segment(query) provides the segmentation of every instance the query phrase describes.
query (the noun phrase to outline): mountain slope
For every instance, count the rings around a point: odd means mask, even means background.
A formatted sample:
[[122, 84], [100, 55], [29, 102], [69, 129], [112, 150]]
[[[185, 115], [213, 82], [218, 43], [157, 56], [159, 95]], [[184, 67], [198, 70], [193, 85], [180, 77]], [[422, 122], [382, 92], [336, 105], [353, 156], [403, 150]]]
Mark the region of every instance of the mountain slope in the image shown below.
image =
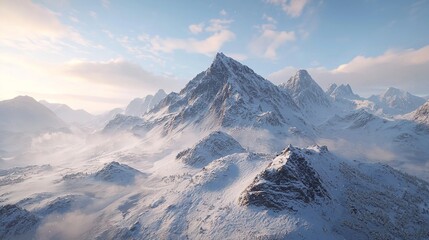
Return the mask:
[[300, 70], [285, 83], [279, 85], [279, 87], [283, 89], [290, 94], [298, 106], [305, 109], [306, 108], [321, 107], [319, 106], [329, 107], [330, 103], [329, 99], [325, 93], [322, 89], [311, 77], [306, 70]]
[[65, 122], [70, 123], [86, 123], [94, 119], [94, 116], [91, 114], [82, 109], [75, 110], [71, 108], [67, 105], [66, 104], [50, 103], [46, 101], [43, 100], [39, 101], [39, 102], [48, 108], [52, 111], [60, 118]]
[[193, 79], [178, 93], [171, 93], [155, 108], [143, 116], [145, 123], [141, 125], [140, 129], [150, 130], [157, 127], [165, 134], [181, 131], [186, 128], [195, 128], [199, 130], [217, 130], [222, 128], [233, 129], [249, 128], [262, 129], [285, 135], [290, 134], [290, 128], [296, 129], [295, 133], [299, 132], [306, 134], [312, 131], [302, 118], [300, 111], [289, 95], [267, 80], [254, 73], [251, 69], [228, 57], [221, 53], [218, 53], [210, 67], [205, 71], [199, 74]]
[[32, 98], [27, 96], [20, 96], [10, 100], [0, 101], [0, 130], [15, 132], [36, 132], [48, 130], [54, 130], [65, 127], [67, 125], [50, 110]]
[[136, 98], [131, 101], [126, 108], [124, 113], [125, 115], [136, 116], [141, 116], [155, 107], [161, 100], [167, 96], [167, 95], [164, 90], [160, 89], [155, 95], [147, 95], [146, 97], [142, 98]]
[[[338, 98], [353, 100], [360, 99], [360, 97], [356, 94], [353, 91], [350, 85], [348, 84], [345, 85], [343, 84], [340, 85], [335, 87], [333, 90], [331, 89], [329, 89], [329, 90], [330, 94], [329, 95], [335, 99], [340, 99]], [[332, 90], [332, 92], [330, 92], [331, 90]], [[332, 86], [334, 86], [333, 84]]]
[[[312, 219], [304, 217], [312, 227], [317, 228], [321, 225], [327, 224], [324, 231], [332, 231], [344, 237], [352, 235], [355, 239], [368, 238], [372, 239], [382, 236], [389, 239], [404, 238], [424, 239], [429, 233], [429, 203], [427, 197], [429, 193], [429, 184], [416, 178], [401, 173], [387, 166], [361, 163], [347, 163], [329, 152], [326, 147], [316, 146], [302, 149], [289, 146], [277, 157], [270, 164], [241, 195], [240, 204], [246, 206], [254, 205], [277, 210], [282, 210], [286, 209], [295, 211], [300, 215], [310, 208], [313, 216], [318, 214], [325, 215], [324, 222], [316, 222]], [[319, 206], [311, 208], [314, 204]], [[401, 224], [401, 228], [396, 227]]]
[[197, 143], [196, 145], [181, 152], [176, 156], [176, 159], [190, 165], [204, 166], [213, 160], [229, 155], [233, 153], [240, 153], [245, 152], [245, 149], [233, 138], [229, 135], [221, 131], [217, 131], [210, 134]]
[[413, 120], [419, 123], [424, 124], [429, 126], [429, 101], [428, 101], [425, 103], [416, 110], [414, 112], [412, 119]]
[[409, 113], [415, 110], [425, 102], [425, 98], [418, 97], [407, 92], [396, 88], [390, 87], [383, 94], [370, 96], [372, 97], [368, 98], [375, 103], [381, 108], [384, 113], [393, 115]]

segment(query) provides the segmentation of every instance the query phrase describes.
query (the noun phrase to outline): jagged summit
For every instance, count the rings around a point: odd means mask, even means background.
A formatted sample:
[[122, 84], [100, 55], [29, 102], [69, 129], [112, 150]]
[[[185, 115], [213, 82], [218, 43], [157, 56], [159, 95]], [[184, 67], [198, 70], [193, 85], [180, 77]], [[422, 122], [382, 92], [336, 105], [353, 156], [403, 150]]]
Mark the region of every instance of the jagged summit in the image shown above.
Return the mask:
[[125, 113], [125, 115], [134, 116], [141, 116], [151, 110], [163, 99], [167, 96], [167, 95], [163, 89], [159, 89], [154, 95], [148, 95], [142, 98], [136, 98], [131, 101], [126, 108]]
[[208, 70], [209, 71], [217, 70], [228, 71], [228, 72], [233, 74], [239, 70], [243, 70], [254, 74], [253, 70], [237, 61], [225, 55], [221, 52], [218, 52], [215, 57], [211, 65]]
[[319, 85], [317, 84], [306, 70], [300, 70], [286, 82], [279, 85], [280, 88], [284, 89], [287, 93], [291, 95], [296, 104], [304, 110], [311, 113], [316, 109], [320, 109], [322, 107], [330, 107], [331, 105], [330, 101], [328, 97]]
[[[360, 97], [354, 93], [350, 85], [348, 84], [342, 84], [338, 86], [335, 84], [336, 87], [331, 92], [329, 95], [335, 99], [341, 98], [344, 99], [349, 99], [351, 100], [360, 99]], [[333, 89], [334, 85], [331, 85], [331, 89], [332, 87]]]
[[271, 130], [277, 128], [276, 132], [283, 131], [288, 132], [288, 127], [294, 127], [306, 133], [306, 125], [299, 109], [290, 96], [272, 83], [257, 74], [250, 68], [227, 56], [222, 53], [218, 53], [210, 67], [196, 76], [178, 93], [171, 93], [155, 108], [143, 117], [147, 123], [145, 127], [150, 128], [162, 125], [165, 133], [176, 131], [188, 126], [196, 126], [200, 129], [218, 131], [220, 127], [233, 128], [245, 128], [250, 127], [263, 128]]
[[326, 91], [327, 96], [328, 95], [332, 95], [330, 94], [338, 87], [336, 83], [332, 83], [328, 88]]
[[397, 88], [391, 87], [390, 87], [381, 95], [383, 98], [392, 97], [396, 97], [401, 96], [406, 97], [408, 92], [401, 90]]
[[[307, 204], [330, 198], [329, 194], [323, 185], [319, 175], [312, 167], [305, 154], [303, 154], [301, 149], [289, 145], [259, 174], [255, 178], [252, 184], [251, 183], [241, 195], [239, 201], [240, 205], [246, 205], [264, 206], [271, 209], [278, 210], [282, 210], [286, 209], [293, 210], [297, 203], [303, 203]], [[317, 153], [321, 154], [329, 151], [325, 146], [320, 147], [316, 146]]]
[[305, 70], [301, 69], [296, 72], [294, 76], [293, 76], [285, 83], [284, 83], [280, 85], [290, 90], [301, 89], [305, 89], [314, 85], [317, 84], [312, 78], [309, 73]]
[[429, 100], [427, 101], [414, 112], [413, 120], [419, 123], [425, 124], [429, 126]]

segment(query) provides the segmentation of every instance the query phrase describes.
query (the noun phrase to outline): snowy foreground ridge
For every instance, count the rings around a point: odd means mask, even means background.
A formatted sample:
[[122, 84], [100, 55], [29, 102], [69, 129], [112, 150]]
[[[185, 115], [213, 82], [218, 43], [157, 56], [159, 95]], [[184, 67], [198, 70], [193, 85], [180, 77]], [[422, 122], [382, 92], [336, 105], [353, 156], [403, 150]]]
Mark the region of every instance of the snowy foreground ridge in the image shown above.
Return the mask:
[[[349, 85], [333, 85], [324, 92], [304, 69], [278, 87], [245, 66], [219, 52], [210, 67], [196, 76], [178, 93], [165, 94], [162, 90], [153, 96], [133, 100], [124, 112], [113, 117], [100, 131], [89, 134], [71, 127], [64, 129], [67, 121], [62, 121], [42, 105], [38, 118], [50, 120], [46, 124], [51, 130], [31, 140], [31, 146], [21, 153], [13, 155], [5, 148], [0, 164], [0, 239], [429, 239], [429, 183], [411, 173], [427, 178], [429, 147], [429, 103], [398, 89], [390, 89], [383, 95], [373, 97], [374, 101], [362, 98], [353, 92]], [[38, 104], [26, 98], [18, 101], [22, 112], [26, 112], [25, 103]], [[11, 111], [10, 102], [0, 104], [0, 111]], [[10, 136], [17, 136], [17, 132], [5, 132]]]

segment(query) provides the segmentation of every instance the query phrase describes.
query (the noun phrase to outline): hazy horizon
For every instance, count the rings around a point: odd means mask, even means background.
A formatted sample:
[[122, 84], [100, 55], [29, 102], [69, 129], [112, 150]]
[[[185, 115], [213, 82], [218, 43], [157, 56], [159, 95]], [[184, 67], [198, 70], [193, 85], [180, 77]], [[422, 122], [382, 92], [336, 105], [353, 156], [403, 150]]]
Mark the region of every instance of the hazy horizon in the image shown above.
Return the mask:
[[135, 97], [143, 97], [160, 89], [177, 92], [198, 73], [208, 68], [215, 54], [220, 51], [255, 70], [255, 72], [277, 84], [284, 82], [298, 69], [307, 69], [323, 89], [332, 83], [350, 84], [355, 92], [364, 97], [380, 93], [388, 87], [395, 87], [419, 96], [429, 96], [428, 76], [429, 72], [429, 32], [425, 23], [429, 21], [429, 1], [391, 1], [387, 4], [382, 1], [356, 1], [352, 3], [341, 1], [295, 0], [271, 0], [246, 2], [246, 12], [239, 2], [218, 1], [208, 2], [155, 2], [135, 1], [119, 2], [106, 0], [94, 1], [90, 3], [77, 1], [2, 1], [0, 10], [3, 20], [0, 24], [0, 64], [0, 100], [10, 99], [19, 95], [28, 95], [40, 100], [66, 104], [75, 109], [84, 109], [95, 114], [117, 107], [123, 107]]

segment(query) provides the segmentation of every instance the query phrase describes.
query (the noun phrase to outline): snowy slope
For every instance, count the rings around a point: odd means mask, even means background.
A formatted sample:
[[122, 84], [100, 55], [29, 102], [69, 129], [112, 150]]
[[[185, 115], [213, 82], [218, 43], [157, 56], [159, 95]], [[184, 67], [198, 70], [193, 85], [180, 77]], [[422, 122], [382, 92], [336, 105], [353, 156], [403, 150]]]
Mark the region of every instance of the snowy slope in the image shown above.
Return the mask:
[[[350, 239], [426, 239], [429, 235], [429, 186], [427, 182], [372, 161], [382, 161], [413, 174], [429, 179], [429, 130], [425, 126], [427, 118], [427, 103], [408, 115], [390, 117], [378, 113], [367, 99], [353, 99], [351, 88], [346, 85], [332, 87], [329, 96], [339, 88], [335, 100], [320, 92], [317, 84], [302, 71], [291, 82], [301, 103], [307, 103], [300, 107], [286, 90], [281, 89], [254, 73], [251, 69], [224, 55], [219, 52], [209, 68], [190, 81], [180, 93], [170, 93], [155, 107], [140, 117], [123, 115], [120, 109], [104, 116], [104, 121], [109, 121], [103, 132], [79, 136], [63, 134], [47, 134], [32, 141], [32, 150], [12, 157], [0, 157], [12, 168], [0, 170], [0, 230], [0, 239], [51, 239]], [[304, 146], [302, 139], [294, 139], [294, 135], [311, 137], [312, 141], [329, 146], [294, 147], [288, 144]], [[323, 117], [327, 119], [315, 127], [311, 125], [321, 120], [310, 119], [311, 109], [324, 108]], [[288, 147], [282, 151], [267, 151], [275, 146]], [[323, 105], [323, 96], [328, 97], [329, 105]]]
[[66, 124], [60, 119], [50, 110], [32, 98], [27, 96], [20, 96], [10, 100], [0, 101], [0, 130], [14, 132], [37, 132], [49, 130], [55, 130], [66, 127]]
[[362, 99], [358, 95], [354, 93], [350, 85], [349, 84], [343, 85], [345, 84], [342, 84], [338, 86], [335, 83], [328, 88], [327, 93], [328, 94], [335, 99], [346, 99], [353, 100]]
[[412, 113], [412, 120], [422, 124], [428, 125], [429, 127], [429, 101], [428, 101], [425, 103], [417, 109]]
[[204, 166], [213, 160], [222, 157], [229, 155], [233, 153], [238, 153], [245, 152], [245, 149], [233, 138], [229, 135], [225, 133], [220, 131], [215, 132], [211, 133], [206, 137], [204, 138], [191, 148], [189, 148], [177, 154], [176, 159], [181, 161], [187, 164], [197, 166]]
[[167, 96], [167, 95], [164, 90], [161, 89], [157, 91], [155, 95], [147, 95], [146, 97], [142, 98], [136, 98], [131, 101], [126, 108], [124, 113], [125, 115], [136, 116], [141, 116], [155, 107], [161, 100]]
[[231, 129], [249, 128], [264, 129], [274, 133], [286, 135], [291, 134], [312, 134], [312, 128], [306, 124], [300, 111], [289, 95], [267, 80], [254, 73], [251, 69], [228, 57], [221, 53], [218, 53], [210, 67], [205, 71], [199, 74], [193, 79], [178, 93], [171, 93], [154, 108], [142, 117], [145, 122], [138, 128], [147, 130], [160, 129], [164, 135], [181, 131], [187, 128], [194, 128], [198, 131], [218, 130], [222, 128]]
[[403, 114], [411, 112], [415, 110], [425, 102], [425, 99], [420, 97], [415, 96], [405, 91], [396, 88], [390, 87], [383, 93], [379, 95], [373, 95], [368, 99], [375, 103], [381, 108], [384, 113], [394, 115], [399, 114]]
[[330, 107], [330, 102], [324, 91], [322, 89], [312, 78], [306, 70], [300, 70], [285, 83], [280, 84], [279, 87], [283, 89], [290, 94], [298, 106], [302, 108], [306, 108], [310, 107], [311, 108], [315, 105], [319, 107], [321, 106]]
[[107, 164], [101, 169], [95, 173], [94, 174], [94, 178], [98, 180], [109, 182], [122, 185], [126, 185], [134, 183], [136, 177], [142, 176], [145, 175], [141, 172], [127, 165], [118, 163], [114, 161]]
[[26, 96], [20, 96], [10, 100], [0, 101], [0, 157], [7, 157], [22, 153], [31, 147], [32, 138], [40, 134], [43, 134], [49, 132], [65, 132], [69, 131], [66, 124], [51, 111], [33, 98]]
[[279, 85], [279, 88], [283, 89], [287, 93], [292, 96], [293, 100], [300, 108], [303, 112], [307, 121], [314, 123], [319, 123], [327, 119], [331, 115], [333, 111], [331, 101], [328, 96], [316, 82], [312, 78], [306, 70], [300, 70], [286, 82]]
[[65, 122], [70, 123], [86, 123], [94, 119], [94, 116], [91, 114], [82, 109], [75, 110], [71, 108], [67, 105], [66, 104], [50, 103], [46, 101], [42, 100], [39, 102], [48, 108], [52, 111], [61, 119]]
[[4, 206], [0, 206], [0, 239], [26, 239], [30, 238], [33, 234], [39, 223], [39, 219], [33, 214], [26, 210], [19, 207], [15, 205], [6, 205]]

